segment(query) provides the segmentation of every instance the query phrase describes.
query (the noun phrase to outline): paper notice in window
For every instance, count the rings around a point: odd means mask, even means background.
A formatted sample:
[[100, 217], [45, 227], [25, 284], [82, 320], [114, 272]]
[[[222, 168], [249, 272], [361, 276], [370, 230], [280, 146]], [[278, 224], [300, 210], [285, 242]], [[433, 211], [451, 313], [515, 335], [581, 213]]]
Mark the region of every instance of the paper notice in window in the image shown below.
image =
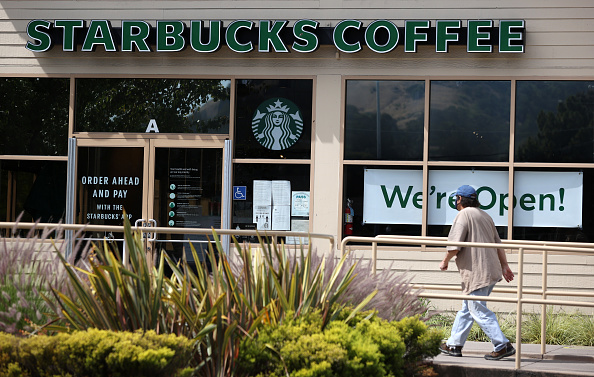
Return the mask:
[[275, 205], [271, 208], [273, 209], [272, 224], [272, 230], [290, 230], [290, 205]]
[[290, 181], [278, 180], [274, 180], [276, 181], [272, 181], [272, 201], [273, 205], [278, 206], [276, 205], [286, 206], [284, 205], [291, 206], [291, 185]]

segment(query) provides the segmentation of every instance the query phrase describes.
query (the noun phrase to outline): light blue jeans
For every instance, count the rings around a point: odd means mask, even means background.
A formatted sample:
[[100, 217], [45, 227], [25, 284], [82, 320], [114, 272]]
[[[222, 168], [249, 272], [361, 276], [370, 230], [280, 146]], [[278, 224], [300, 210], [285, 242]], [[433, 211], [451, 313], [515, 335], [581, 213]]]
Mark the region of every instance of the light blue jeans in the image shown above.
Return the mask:
[[[449, 346], [464, 346], [472, 326], [475, 321], [491, 340], [494, 346], [494, 351], [497, 352], [504, 348], [509, 341], [505, 336], [501, 330], [495, 314], [487, 308], [486, 301], [470, 300], [464, 300], [462, 308], [457, 314], [453, 324], [450, 337], [446, 343]], [[477, 296], [489, 296], [493, 289], [495, 284], [478, 289], [470, 293], [470, 295]]]

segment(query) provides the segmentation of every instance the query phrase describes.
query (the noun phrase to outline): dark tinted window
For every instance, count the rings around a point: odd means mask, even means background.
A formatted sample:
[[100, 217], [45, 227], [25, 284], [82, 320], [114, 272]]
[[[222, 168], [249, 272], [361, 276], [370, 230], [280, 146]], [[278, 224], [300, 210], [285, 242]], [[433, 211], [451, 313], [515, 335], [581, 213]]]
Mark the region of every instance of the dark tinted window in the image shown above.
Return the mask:
[[275, 79], [277, 80], [237, 80], [237, 97], [235, 135], [235, 158], [242, 158], [309, 159], [311, 154], [312, 96], [313, 85], [311, 80]]
[[41, 78], [0, 78], [0, 135], [0, 154], [33, 155], [67, 155], [69, 96], [69, 79]]
[[[233, 200], [233, 228], [248, 229], [256, 229], [256, 225], [253, 221], [254, 211], [254, 180], [285, 181], [289, 181], [291, 191], [310, 191], [310, 165], [282, 164], [234, 164], [233, 183], [234, 186], [246, 186], [245, 200]], [[291, 219], [307, 220], [309, 218], [301, 216], [297, 218], [292, 216]]]
[[497, 162], [507, 161], [509, 157], [509, 133], [511, 85], [509, 81], [431, 81], [430, 104], [429, 149], [429, 159], [435, 161], [474, 161]]
[[28, 161], [6, 160], [0, 162], [0, 218], [4, 221], [15, 221], [22, 212], [22, 221], [58, 222], [64, 218], [66, 199], [66, 161]]
[[75, 132], [145, 132], [156, 125], [160, 133], [228, 133], [230, 108], [229, 95], [230, 82], [226, 80], [150, 79], [76, 79], [76, 90]]
[[519, 162], [594, 162], [594, 130], [593, 126], [594, 112], [594, 81], [519, 81], [517, 85], [516, 104], [516, 113], [515, 160]]
[[[409, 225], [405, 224], [380, 224], [364, 223], [363, 218], [364, 185], [365, 181], [365, 169], [389, 169], [412, 170], [419, 170], [418, 168], [398, 167], [392, 166], [388, 167], [384, 166], [374, 166], [346, 165], [344, 171], [344, 195], [345, 201], [342, 205], [342, 211], [345, 211], [347, 198], [352, 201], [352, 207], [354, 211], [353, 226], [353, 235], [358, 236], [370, 236], [395, 234], [404, 235], [421, 235], [421, 225], [413, 224]], [[344, 236], [345, 219], [343, 215], [342, 225], [343, 235]]]
[[344, 159], [385, 160], [422, 160], [423, 154], [423, 137], [425, 86], [423, 81], [378, 81], [348, 80], [346, 91], [345, 140]]

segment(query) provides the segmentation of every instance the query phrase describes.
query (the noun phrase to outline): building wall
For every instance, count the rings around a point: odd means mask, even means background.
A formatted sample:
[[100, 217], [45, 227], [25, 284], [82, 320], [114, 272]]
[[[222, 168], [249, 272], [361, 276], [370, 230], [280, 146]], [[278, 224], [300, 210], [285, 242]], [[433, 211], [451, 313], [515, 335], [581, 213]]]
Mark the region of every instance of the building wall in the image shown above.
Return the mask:
[[[545, 76], [577, 77], [592, 75], [594, 66], [592, 49], [594, 8], [588, 0], [574, 0], [549, 2], [501, 0], [489, 2], [438, 0], [388, 2], [384, 1], [345, 1], [331, 0], [309, 1], [273, 1], [266, 1], [45, 1], [6, 1], [2, 3], [0, 27], [2, 38], [1, 72], [5, 74], [24, 73], [71, 74], [171, 74], [173, 69], [180, 74], [218, 75], [223, 74], [241, 75], [245, 74], [268, 75], [273, 67], [275, 74], [315, 74], [437, 76], [447, 75], [476, 76]], [[423, 47], [418, 53], [404, 53], [401, 46], [382, 57], [378, 54], [362, 52], [349, 56], [329, 47], [312, 54], [267, 54], [252, 52], [245, 55], [230, 52], [225, 48], [213, 55], [203, 56], [190, 50], [183, 53], [138, 54], [122, 53], [62, 53], [56, 50], [42, 54], [35, 54], [23, 48], [27, 38], [25, 31], [27, 23], [34, 19], [108, 19], [115, 26], [122, 20], [145, 20], [151, 22], [158, 20], [223, 20], [225, 24], [233, 20], [285, 19], [289, 20], [310, 19], [320, 21], [320, 26], [334, 26], [342, 19], [358, 19], [366, 23], [378, 19], [388, 19], [403, 27], [403, 20], [471, 19], [525, 19], [527, 32], [525, 54], [467, 54], [463, 47], [454, 47], [448, 54], [435, 54], [433, 47]]]
[[[560, 0], [556, 1], [522, 0], [475, 1], [467, 0], [421, 0], [385, 1], [380, 0], [258, 1], [3, 1], [0, 5], [0, 76], [114, 77], [141, 76], [180, 76], [196, 78], [224, 77], [228, 78], [290, 76], [314, 78], [314, 114], [312, 218], [311, 232], [341, 236], [343, 199], [342, 186], [344, 80], [348, 78], [405, 79], [541, 78], [594, 80], [594, 5], [591, 0]], [[188, 47], [184, 52], [152, 53], [61, 52], [59, 46], [46, 53], [34, 53], [24, 48], [28, 39], [25, 30], [29, 21], [35, 19], [107, 19], [116, 27], [122, 20], [145, 20], [154, 24], [158, 20], [223, 20], [225, 25], [234, 20], [288, 20], [311, 19], [320, 21], [320, 26], [333, 27], [343, 19], [359, 19], [365, 24], [377, 19], [388, 19], [402, 27], [405, 20], [472, 19], [522, 19], [526, 21], [526, 44], [524, 53], [510, 54], [493, 53], [469, 54], [464, 46], [452, 46], [447, 54], [437, 54], [432, 46], [420, 46], [417, 53], [405, 53], [401, 44], [392, 53], [378, 54], [365, 49], [355, 54], [342, 53], [332, 46], [321, 46], [315, 53], [235, 53], [225, 47], [213, 54], [198, 54]], [[437, 271], [441, 254], [429, 252], [386, 252], [381, 253], [382, 267], [395, 260], [397, 269], [410, 270], [418, 283], [438, 283], [446, 276], [455, 286], [459, 282], [457, 274], [452, 271], [445, 273]], [[550, 285], [556, 287], [593, 287], [592, 257], [555, 257]], [[527, 279], [531, 286], [538, 287], [539, 279], [535, 276]], [[537, 270], [536, 264], [528, 269]]]

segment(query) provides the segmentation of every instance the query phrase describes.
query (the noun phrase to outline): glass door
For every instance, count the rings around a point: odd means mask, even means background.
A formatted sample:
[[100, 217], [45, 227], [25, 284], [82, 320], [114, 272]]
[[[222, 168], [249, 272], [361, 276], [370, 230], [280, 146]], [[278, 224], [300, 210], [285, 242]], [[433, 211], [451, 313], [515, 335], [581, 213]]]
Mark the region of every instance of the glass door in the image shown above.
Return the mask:
[[[161, 146], [154, 149], [154, 167], [152, 203], [151, 211], [158, 227], [190, 228], [221, 228], [223, 153], [221, 148], [198, 148]], [[190, 242], [197, 252], [199, 259], [203, 260], [208, 248], [208, 238], [203, 235], [181, 234], [158, 234], [155, 243], [157, 250], [166, 250], [169, 255], [176, 260], [180, 260], [185, 255], [189, 264], [195, 263], [190, 246]]]
[[[221, 228], [223, 152], [220, 143], [203, 143], [193, 140], [139, 139], [91, 139], [79, 140], [77, 160], [77, 192], [75, 222], [80, 224], [123, 225], [125, 215], [132, 225], [185, 228]], [[150, 239], [158, 250], [166, 250], [174, 259], [181, 259], [185, 253], [189, 261], [193, 262], [189, 242], [190, 240], [201, 256], [207, 248], [207, 237], [187, 234], [173, 235], [159, 234]], [[92, 234], [90, 238], [121, 240], [122, 234]]]

